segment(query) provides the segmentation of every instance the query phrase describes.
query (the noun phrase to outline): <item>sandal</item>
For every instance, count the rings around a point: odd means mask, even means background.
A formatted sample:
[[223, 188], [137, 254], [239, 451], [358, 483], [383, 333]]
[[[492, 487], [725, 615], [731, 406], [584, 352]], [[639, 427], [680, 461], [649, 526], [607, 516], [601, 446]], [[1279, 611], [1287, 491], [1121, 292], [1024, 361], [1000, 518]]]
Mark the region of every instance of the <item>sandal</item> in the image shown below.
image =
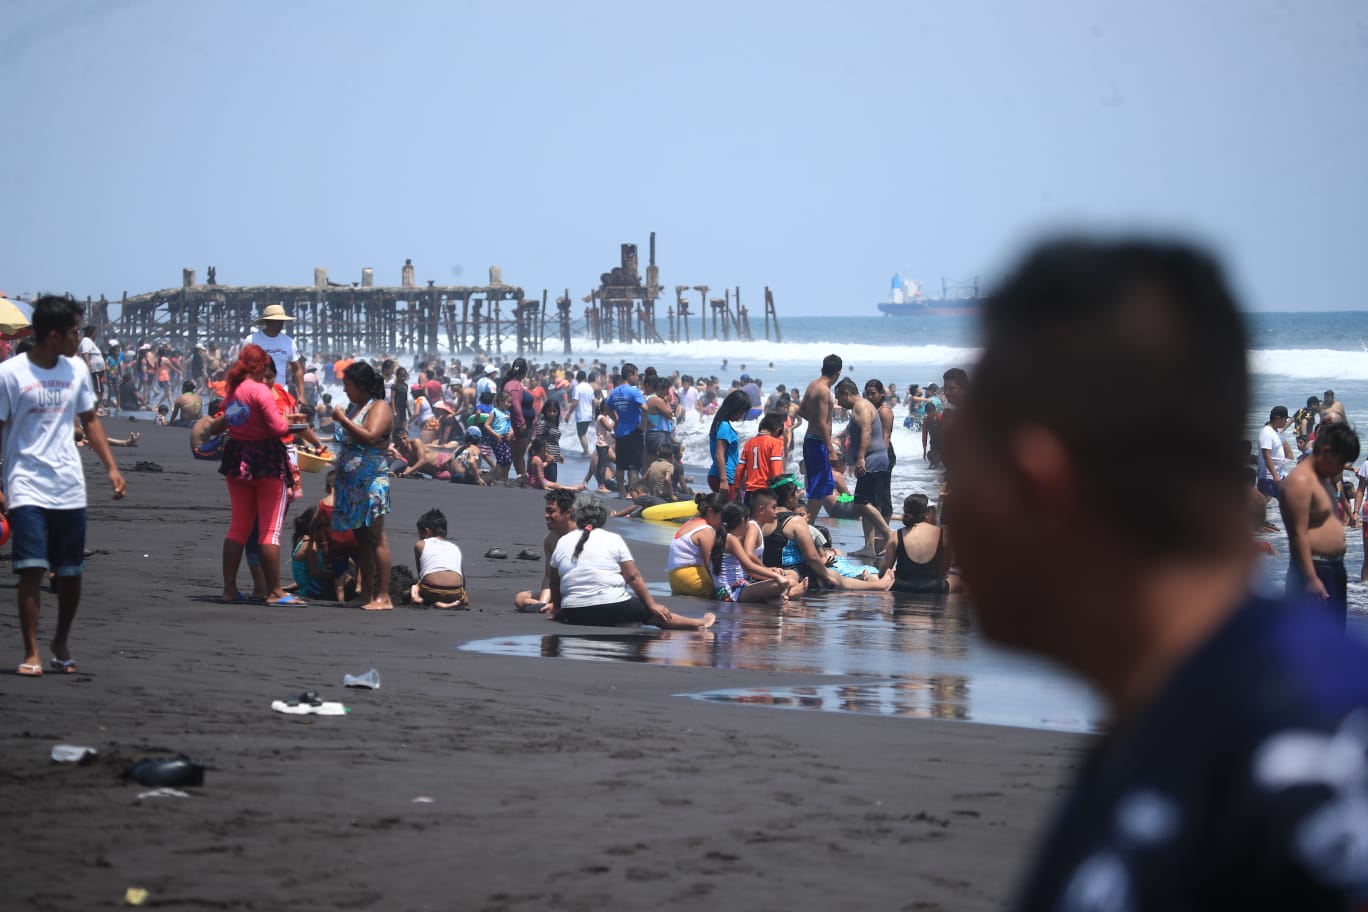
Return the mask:
[[265, 603], [270, 606], [283, 607], [299, 606], [300, 607], [307, 606], [308, 602], [296, 595], [291, 594], [287, 594], [280, 598], [275, 600], [269, 600]]
[[509, 556], [505, 548], [495, 546], [489, 549], [484, 555], [485, 558], [490, 559], [505, 559]]

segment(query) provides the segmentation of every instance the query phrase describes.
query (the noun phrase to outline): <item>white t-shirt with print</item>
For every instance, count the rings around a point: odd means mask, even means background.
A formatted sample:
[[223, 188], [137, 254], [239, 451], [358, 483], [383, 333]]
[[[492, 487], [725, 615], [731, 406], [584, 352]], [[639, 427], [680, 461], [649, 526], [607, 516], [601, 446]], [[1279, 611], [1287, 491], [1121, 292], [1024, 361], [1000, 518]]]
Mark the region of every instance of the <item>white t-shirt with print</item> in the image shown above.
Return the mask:
[[0, 439], [6, 497], [9, 507], [32, 506], [61, 510], [86, 508], [85, 473], [75, 443], [73, 428], [75, 416], [95, 409], [92, 381], [83, 359], [60, 356], [52, 369], [37, 367], [25, 353], [0, 363], [0, 422], [4, 422]]
[[297, 361], [300, 356], [292, 338], [283, 331], [274, 337], [266, 335], [264, 331], [258, 329], [244, 342], [257, 345], [263, 349], [272, 357], [276, 371], [276, 382], [294, 394], [295, 390], [289, 370], [289, 365]]
[[574, 560], [573, 555], [583, 531], [576, 528], [558, 540], [550, 562], [560, 575], [561, 606], [568, 607], [615, 604], [626, 600], [632, 596], [622, 575], [620, 564], [633, 559], [622, 537], [610, 531], [595, 528], [590, 534], [578, 558]]

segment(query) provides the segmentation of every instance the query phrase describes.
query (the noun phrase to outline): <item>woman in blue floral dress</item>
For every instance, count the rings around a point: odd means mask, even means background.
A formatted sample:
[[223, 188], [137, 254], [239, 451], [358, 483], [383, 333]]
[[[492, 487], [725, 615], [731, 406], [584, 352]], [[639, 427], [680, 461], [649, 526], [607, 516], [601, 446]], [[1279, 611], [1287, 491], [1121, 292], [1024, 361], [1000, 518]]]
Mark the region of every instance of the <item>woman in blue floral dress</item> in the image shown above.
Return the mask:
[[336, 455], [335, 498], [332, 527], [336, 531], [351, 530], [355, 532], [360, 579], [361, 607], [366, 610], [389, 610], [393, 608], [389, 593], [391, 558], [383, 519], [391, 510], [386, 452], [393, 424], [393, 411], [386, 402], [383, 379], [368, 363], [357, 361], [345, 368], [342, 383], [350, 404], [334, 408]]

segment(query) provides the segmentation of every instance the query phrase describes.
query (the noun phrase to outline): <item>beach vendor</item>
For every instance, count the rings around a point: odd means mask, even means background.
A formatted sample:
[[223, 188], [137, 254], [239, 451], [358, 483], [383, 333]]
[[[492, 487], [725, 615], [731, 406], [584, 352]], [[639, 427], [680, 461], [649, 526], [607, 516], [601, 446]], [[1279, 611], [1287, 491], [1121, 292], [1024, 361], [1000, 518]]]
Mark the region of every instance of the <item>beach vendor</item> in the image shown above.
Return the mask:
[[243, 347], [235, 364], [228, 370], [223, 417], [227, 432], [219, 471], [225, 478], [231, 503], [231, 522], [223, 543], [223, 602], [242, 603], [247, 599], [237, 588], [236, 577], [249, 539], [255, 527], [258, 535], [259, 559], [267, 604], [286, 606], [306, 604], [303, 599], [283, 591], [280, 578], [280, 539], [293, 475], [283, 438], [290, 428], [265, 380], [272, 358], [260, 347], [249, 343]]

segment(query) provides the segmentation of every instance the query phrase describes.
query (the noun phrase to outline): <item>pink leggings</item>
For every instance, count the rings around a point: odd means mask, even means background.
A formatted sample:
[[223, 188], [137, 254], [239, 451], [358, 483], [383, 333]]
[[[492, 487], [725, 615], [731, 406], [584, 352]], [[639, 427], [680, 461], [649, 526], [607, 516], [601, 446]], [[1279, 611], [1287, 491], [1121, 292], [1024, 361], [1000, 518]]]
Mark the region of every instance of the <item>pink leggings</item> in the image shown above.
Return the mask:
[[252, 530], [254, 522], [258, 522], [259, 542], [266, 545], [279, 545], [287, 503], [287, 488], [281, 479], [266, 478], [251, 480], [227, 478], [227, 484], [231, 505], [231, 519], [226, 538], [240, 544], [246, 544]]

